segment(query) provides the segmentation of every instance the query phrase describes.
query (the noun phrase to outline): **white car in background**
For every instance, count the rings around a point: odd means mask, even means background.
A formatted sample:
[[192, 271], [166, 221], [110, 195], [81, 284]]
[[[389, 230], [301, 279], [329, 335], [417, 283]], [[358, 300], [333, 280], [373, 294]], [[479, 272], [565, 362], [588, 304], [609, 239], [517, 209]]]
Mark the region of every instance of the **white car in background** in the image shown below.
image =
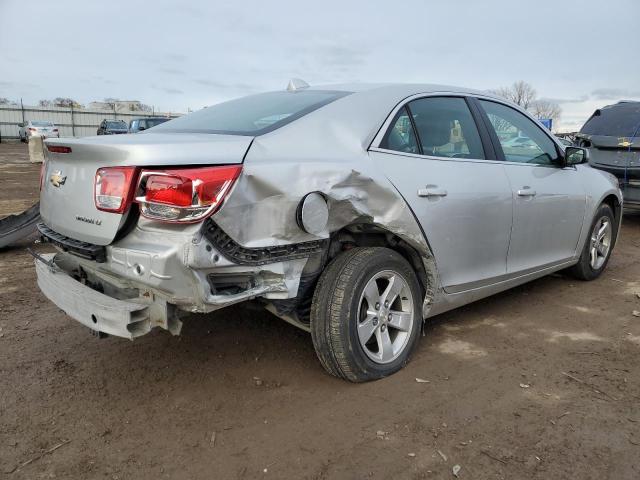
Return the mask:
[[60, 138], [59, 129], [55, 126], [53, 122], [47, 121], [40, 121], [30, 120], [20, 124], [19, 135], [21, 142], [29, 142], [30, 137], [37, 136], [45, 138]]

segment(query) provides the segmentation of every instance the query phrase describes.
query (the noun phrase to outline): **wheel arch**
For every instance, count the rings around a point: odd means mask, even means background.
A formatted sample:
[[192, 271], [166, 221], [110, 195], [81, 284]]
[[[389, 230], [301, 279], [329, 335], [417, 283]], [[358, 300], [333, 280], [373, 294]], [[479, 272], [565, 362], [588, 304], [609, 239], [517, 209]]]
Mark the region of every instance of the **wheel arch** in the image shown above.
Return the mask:
[[399, 253], [410, 265], [416, 274], [423, 296], [423, 318], [427, 310], [433, 303], [437, 282], [437, 273], [435, 261], [431, 251], [427, 244], [428, 252], [422, 252], [408, 240], [387, 228], [373, 223], [352, 223], [340, 229], [332, 234], [328, 252], [328, 261], [343, 251], [355, 247], [386, 247]]
[[603, 198], [600, 204], [606, 204], [610, 206], [613, 211], [614, 215], [614, 219], [616, 228], [613, 229], [613, 247], [616, 244], [621, 223], [623, 213], [622, 204], [619, 198], [615, 194], [611, 193]]

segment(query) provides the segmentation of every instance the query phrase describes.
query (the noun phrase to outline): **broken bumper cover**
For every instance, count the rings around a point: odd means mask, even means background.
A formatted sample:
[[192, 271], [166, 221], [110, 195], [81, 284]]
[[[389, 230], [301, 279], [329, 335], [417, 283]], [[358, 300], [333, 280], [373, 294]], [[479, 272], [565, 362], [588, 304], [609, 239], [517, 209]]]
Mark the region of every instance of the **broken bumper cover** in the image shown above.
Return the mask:
[[138, 303], [130, 301], [116, 299], [101, 293], [81, 283], [53, 265], [54, 253], [41, 256], [46, 261], [50, 261], [50, 266], [39, 260], [35, 261], [38, 285], [45, 296], [66, 313], [77, 321], [95, 331], [130, 339], [146, 334], [155, 326], [165, 327], [177, 335], [179, 331], [179, 321], [176, 330], [168, 327], [166, 309], [164, 314], [160, 305]]

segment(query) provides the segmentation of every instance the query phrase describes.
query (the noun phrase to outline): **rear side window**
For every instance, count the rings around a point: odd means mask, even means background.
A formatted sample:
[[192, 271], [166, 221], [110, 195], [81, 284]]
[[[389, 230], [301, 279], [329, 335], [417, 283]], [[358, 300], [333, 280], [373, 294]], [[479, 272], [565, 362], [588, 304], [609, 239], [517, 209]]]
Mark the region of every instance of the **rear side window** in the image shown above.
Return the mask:
[[589, 118], [580, 131], [582, 134], [621, 137], [636, 137], [640, 136], [640, 102], [629, 102], [602, 108], [595, 111], [593, 115]]
[[502, 104], [490, 101], [479, 100], [494, 129], [504, 154], [505, 161], [546, 165], [554, 164], [558, 158], [558, 153], [554, 143], [537, 124], [521, 113], [514, 109]]
[[411, 153], [418, 154], [420, 151], [412, 124], [407, 110], [404, 106], [396, 115], [380, 146], [385, 149], [407, 153]]
[[485, 155], [476, 125], [464, 99], [453, 97], [429, 97], [412, 101], [399, 113], [382, 143], [382, 148], [399, 151], [442, 157], [484, 159]]
[[350, 93], [339, 91], [300, 90], [293, 92], [283, 91], [258, 94], [233, 100], [212, 106], [182, 117], [177, 118], [157, 126], [153, 132], [170, 132], [213, 133], [237, 135], [260, 135], [277, 129], [309, 113]]

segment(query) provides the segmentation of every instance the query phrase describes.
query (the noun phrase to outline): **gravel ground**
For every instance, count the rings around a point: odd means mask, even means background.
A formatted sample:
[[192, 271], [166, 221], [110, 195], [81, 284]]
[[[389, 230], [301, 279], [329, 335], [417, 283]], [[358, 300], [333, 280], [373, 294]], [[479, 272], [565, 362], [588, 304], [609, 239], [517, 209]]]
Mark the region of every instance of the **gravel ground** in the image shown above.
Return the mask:
[[[587, 284], [557, 274], [440, 316], [429, 323], [411, 364], [393, 377], [369, 384], [351, 385], [326, 375], [316, 359], [309, 336], [262, 311], [240, 306], [188, 319], [179, 338], [159, 330], [132, 342], [119, 338], [96, 339], [42, 296], [37, 287], [32, 260], [25, 250], [31, 240], [0, 252], [0, 479], [126, 479], [273, 478], [327, 479], [452, 478], [455, 465], [460, 479], [640, 479], [640, 320], [631, 313], [640, 309], [640, 218], [629, 216], [624, 219], [621, 238], [604, 276]], [[26, 146], [0, 144], [0, 216], [18, 212], [37, 200], [39, 166], [26, 163]], [[36, 245], [39, 251], [50, 251], [50, 246]]]

